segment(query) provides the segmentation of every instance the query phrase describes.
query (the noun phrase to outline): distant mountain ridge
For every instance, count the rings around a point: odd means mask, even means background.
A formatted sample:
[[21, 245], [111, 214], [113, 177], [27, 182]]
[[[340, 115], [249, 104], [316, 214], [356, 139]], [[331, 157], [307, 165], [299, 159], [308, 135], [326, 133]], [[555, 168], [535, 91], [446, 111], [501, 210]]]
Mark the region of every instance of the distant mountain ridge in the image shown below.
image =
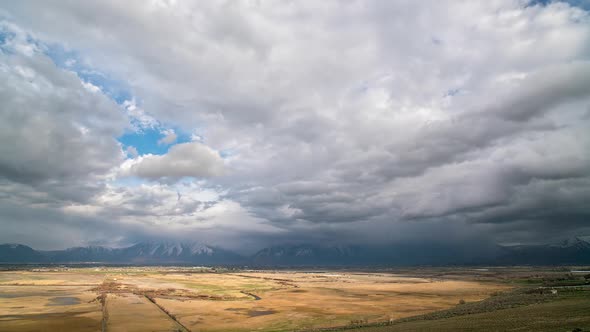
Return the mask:
[[229, 264], [237, 264], [244, 261], [243, 257], [233, 252], [219, 248], [194, 242], [145, 242], [122, 248], [113, 248], [98, 246], [74, 247], [63, 250], [41, 251], [36, 251], [28, 246], [20, 245], [23, 249], [11, 251], [0, 245], [0, 262], [15, 263], [88, 263], [93, 262], [131, 264]]
[[590, 243], [580, 238], [572, 238], [557, 244], [498, 246], [487, 252], [473, 252], [466, 247], [424, 243], [377, 247], [363, 246], [336, 246], [307, 244], [283, 245], [267, 247], [248, 257], [220, 248], [196, 242], [145, 242], [122, 248], [111, 248], [98, 246], [76, 247], [63, 250], [39, 251], [22, 244], [0, 244], [0, 263], [70, 263], [145, 264], [238, 265], [263, 266], [399, 266], [426, 265], [567, 265], [590, 264]]
[[254, 265], [291, 265], [295, 266], [300, 265], [357, 265], [363, 261], [367, 262], [371, 255], [366, 249], [358, 246], [321, 246], [304, 244], [295, 245], [275, 246], [262, 249], [252, 256], [250, 260]]
[[231, 251], [194, 242], [190, 243], [172, 242], [148, 242], [146, 243], [141, 243], [125, 248], [121, 249], [119, 254], [128, 262], [135, 263], [188, 263], [211, 264], [227, 264], [240, 263], [244, 261], [243, 257]]
[[43, 260], [44, 256], [39, 252], [25, 245], [19, 244], [13, 244], [10, 243], [6, 244], [0, 244], [0, 262], [9, 263], [16, 263], [37, 262]]
[[541, 245], [528, 245], [506, 246], [502, 247], [503, 253], [496, 261], [500, 264], [519, 264], [542, 265], [571, 264], [590, 264], [590, 243], [578, 237], [574, 237], [563, 241], [559, 244]]

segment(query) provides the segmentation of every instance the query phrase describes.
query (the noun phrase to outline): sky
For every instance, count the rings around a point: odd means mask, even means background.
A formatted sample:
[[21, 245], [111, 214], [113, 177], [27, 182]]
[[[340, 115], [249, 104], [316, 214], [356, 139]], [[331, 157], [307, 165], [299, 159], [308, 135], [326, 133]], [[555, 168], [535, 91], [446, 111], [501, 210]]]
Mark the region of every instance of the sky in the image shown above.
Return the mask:
[[298, 1], [205, 1], [145, 0], [58, 1], [0, 0], [0, 242], [24, 243], [40, 250], [90, 245], [122, 246], [148, 240], [196, 241], [246, 252], [281, 243], [359, 244], [419, 243], [427, 241], [457, 243], [545, 243], [569, 236], [590, 236], [590, 3], [586, 1], [403, 1], [354, 0]]

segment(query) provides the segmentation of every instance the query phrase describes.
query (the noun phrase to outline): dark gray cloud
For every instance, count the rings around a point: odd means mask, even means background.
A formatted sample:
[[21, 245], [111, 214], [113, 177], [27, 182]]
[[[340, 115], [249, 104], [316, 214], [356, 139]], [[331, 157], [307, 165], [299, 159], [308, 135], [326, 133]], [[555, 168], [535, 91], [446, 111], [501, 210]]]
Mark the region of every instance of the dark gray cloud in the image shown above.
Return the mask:
[[449, 241], [533, 241], [588, 232], [587, 205], [590, 179], [590, 15], [580, 7], [557, 1], [542, 5], [513, 0], [487, 2], [426, 2], [334, 1], [284, 3], [246, 2], [107, 1], [97, 2], [2, 2], [3, 14], [22, 33], [76, 50], [85, 63], [128, 83], [144, 114], [200, 137], [194, 142], [172, 145], [168, 155], [126, 157], [114, 139], [130, 123], [120, 109], [101, 92], [81, 83], [76, 74], [59, 69], [23, 38], [12, 38], [17, 55], [2, 54], [4, 84], [0, 90], [4, 130], [0, 146], [0, 174], [5, 180], [2, 193], [14, 210], [40, 205], [81, 224], [117, 225], [123, 241], [159, 235], [167, 237], [196, 237], [250, 247], [279, 241], [382, 242], [430, 239], [434, 234]]
[[[0, 142], [0, 188], [4, 203], [11, 203], [27, 212], [34, 206], [48, 206], [59, 208], [72, 202], [84, 202], [103, 190], [105, 174], [112, 168], [117, 167], [124, 159], [115, 137], [122, 133], [127, 121], [123, 111], [112, 100], [81, 80], [76, 74], [59, 69], [49, 58], [41, 54], [38, 46], [27, 40], [22, 31], [13, 30], [14, 36], [5, 39], [0, 56]], [[7, 218], [4, 222], [18, 224], [18, 220]]]
[[50, 59], [39, 55], [24, 56], [0, 54], [3, 67], [0, 73], [0, 97], [2, 101], [0, 129], [0, 139], [3, 143], [0, 147], [0, 174], [7, 179], [22, 183], [36, 184], [55, 179], [63, 180], [80, 178], [95, 174], [102, 174], [123, 161], [115, 136], [122, 134], [126, 121], [125, 116], [115, 103], [102, 94], [89, 91], [75, 74], [62, 71], [56, 67]]

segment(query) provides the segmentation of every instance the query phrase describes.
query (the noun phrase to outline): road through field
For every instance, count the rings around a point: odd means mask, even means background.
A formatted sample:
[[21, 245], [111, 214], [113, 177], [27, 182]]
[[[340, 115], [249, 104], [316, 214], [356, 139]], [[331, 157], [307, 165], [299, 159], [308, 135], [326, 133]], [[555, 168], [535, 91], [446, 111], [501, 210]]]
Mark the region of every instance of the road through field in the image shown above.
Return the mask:
[[106, 301], [108, 316], [106, 327], [106, 332], [138, 332], [151, 331], [158, 332], [181, 331], [189, 331], [180, 325], [159, 307], [150, 301], [147, 297], [139, 295], [127, 293], [121, 294], [109, 294]]

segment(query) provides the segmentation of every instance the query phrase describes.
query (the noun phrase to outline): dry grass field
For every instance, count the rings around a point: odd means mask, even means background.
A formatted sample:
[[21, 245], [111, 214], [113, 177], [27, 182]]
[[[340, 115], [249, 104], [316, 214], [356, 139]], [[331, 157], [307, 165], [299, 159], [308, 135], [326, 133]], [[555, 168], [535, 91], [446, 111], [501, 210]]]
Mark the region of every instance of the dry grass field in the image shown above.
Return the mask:
[[370, 327], [355, 329], [349, 332], [407, 332], [430, 331], [450, 332], [463, 331], [524, 331], [547, 332], [562, 331], [566, 332], [577, 331], [589, 331], [590, 325], [590, 303], [589, 294], [585, 294], [586, 299], [579, 296], [570, 296], [547, 303], [540, 303], [524, 306], [470, 315], [464, 315], [434, 320], [418, 320], [396, 324], [389, 326]]
[[415, 270], [385, 272], [319, 271], [315, 272], [293, 271], [219, 271], [203, 268], [137, 267], [102, 267], [98, 268], [43, 268], [32, 270], [0, 271], [0, 331], [278, 331], [287, 331], [349, 325], [356, 322], [369, 323], [381, 322], [418, 315], [454, 307], [461, 301], [474, 302], [513, 288], [519, 271], [510, 271], [511, 280], [505, 272], [451, 269]]

